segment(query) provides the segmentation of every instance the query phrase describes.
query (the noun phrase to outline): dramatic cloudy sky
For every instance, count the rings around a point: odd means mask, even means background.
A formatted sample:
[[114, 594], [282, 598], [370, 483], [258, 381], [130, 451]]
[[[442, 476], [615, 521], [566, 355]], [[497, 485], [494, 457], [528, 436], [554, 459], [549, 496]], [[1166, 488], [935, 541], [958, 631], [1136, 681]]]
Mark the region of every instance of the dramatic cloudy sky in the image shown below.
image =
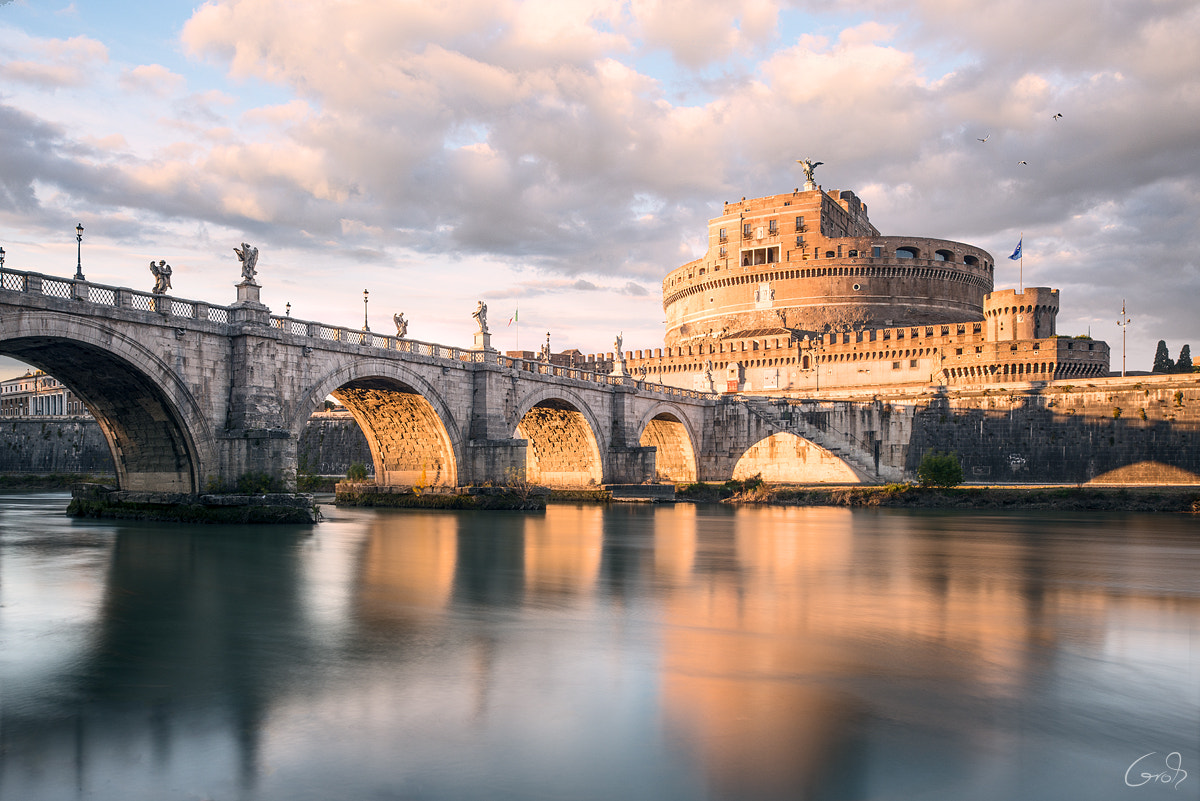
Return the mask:
[[75, 270], [74, 224], [84, 224], [83, 269], [90, 281], [150, 288], [149, 259], [171, 262], [177, 296], [231, 303], [240, 268], [231, 248], [245, 240], [259, 247], [263, 300], [279, 314], [361, 326], [363, 289], [369, 289], [372, 328], [387, 331], [392, 311], [406, 311], [414, 338], [468, 345], [476, 299], [486, 299], [498, 348], [515, 348], [517, 328], [504, 325], [520, 303], [520, 346], [535, 350], [549, 329], [554, 347], [605, 350], [619, 329], [631, 349], [662, 344], [661, 275], [701, 253], [706, 223], [725, 200], [788, 191], [802, 182], [795, 159], [819, 159], [822, 185], [856, 190], [881, 232], [950, 238], [984, 246], [997, 258], [997, 288], [1017, 286], [1017, 263], [1005, 258], [1024, 233], [1024, 283], [1062, 288], [1061, 332], [1107, 339], [1120, 369], [1120, 306], [1128, 300], [1129, 369], [1149, 369], [1157, 339], [1200, 347], [1200, 4], [1194, 0], [851, 0], [836, 3], [799, 0], [325, 0], [218, 0], [209, 3], [0, 0], [0, 239], [9, 267], [69, 276]]

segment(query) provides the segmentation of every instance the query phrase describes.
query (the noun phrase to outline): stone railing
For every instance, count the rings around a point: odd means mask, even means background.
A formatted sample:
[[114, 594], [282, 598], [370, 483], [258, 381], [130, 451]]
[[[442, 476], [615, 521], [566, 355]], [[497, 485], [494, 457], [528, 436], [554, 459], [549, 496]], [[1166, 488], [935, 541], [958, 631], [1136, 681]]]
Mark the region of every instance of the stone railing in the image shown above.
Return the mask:
[[0, 274], [0, 289], [61, 299], [70, 300], [101, 306], [151, 312], [173, 317], [200, 320], [224, 324], [229, 323], [229, 311], [227, 307], [213, 305], [200, 301], [186, 300], [125, 288], [49, 276], [37, 273], [4, 269]]
[[270, 316], [270, 326], [292, 335], [308, 337], [321, 342], [337, 342], [402, 353], [406, 353], [462, 362], [485, 362], [484, 351], [473, 350], [397, 337], [393, 335], [384, 335], [362, 330], [330, 325], [314, 321], [302, 320], [288, 316], [282, 317]]
[[[509, 357], [494, 351], [476, 350], [425, 342], [294, 318], [270, 315], [269, 326], [284, 333], [323, 342], [351, 344], [393, 352], [425, 356], [457, 362], [488, 363], [532, 373], [605, 385], [627, 385], [642, 390], [679, 398], [716, 400], [718, 395], [651, 383], [626, 375], [614, 375], [527, 359]], [[156, 313], [165, 316], [227, 324], [231, 321], [231, 308], [118, 287], [53, 277], [37, 273], [0, 269], [0, 289], [82, 302], [101, 306]]]

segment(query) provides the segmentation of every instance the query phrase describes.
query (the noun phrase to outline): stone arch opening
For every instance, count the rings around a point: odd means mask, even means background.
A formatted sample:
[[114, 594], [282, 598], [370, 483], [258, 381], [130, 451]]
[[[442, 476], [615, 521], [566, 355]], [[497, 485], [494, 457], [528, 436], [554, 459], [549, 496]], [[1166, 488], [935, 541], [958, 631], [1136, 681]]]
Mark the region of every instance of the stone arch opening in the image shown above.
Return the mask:
[[458, 472], [453, 441], [441, 417], [430, 401], [415, 387], [395, 377], [371, 376], [355, 378], [329, 392], [349, 410], [366, 437], [374, 463], [376, 483], [380, 485], [433, 487], [458, 485]]
[[79, 338], [17, 337], [0, 342], [0, 352], [33, 366], [56, 378], [83, 402], [96, 420], [109, 447], [118, 487], [126, 491], [200, 493], [206, 470], [216, 469], [211, 452], [205, 459], [199, 444], [210, 440], [202, 433], [197, 437], [190, 428], [202, 424], [201, 417], [183, 386], [163, 386], [163, 375], [157, 381], [147, 370], [159, 366], [157, 359], [138, 346], [108, 335], [109, 339], [128, 353], [127, 357], [84, 340], [91, 331], [77, 330]]
[[655, 471], [657, 480], [678, 483], [693, 483], [697, 481], [697, 462], [691, 436], [685, 424], [675, 414], [668, 412], [661, 412], [648, 421], [640, 436], [639, 445], [656, 447]]
[[547, 398], [533, 405], [522, 417], [516, 427], [514, 436], [529, 441], [526, 453], [526, 480], [531, 483], [547, 486], [572, 487], [600, 484], [603, 480], [603, 465], [595, 431], [585, 416], [573, 403], [557, 398]]
[[861, 479], [847, 463], [829, 451], [808, 440], [787, 432], [780, 432], [760, 440], [745, 451], [734, 467], [732, 477], [740, 481], [761, 474], [764, 481], [783, 483], [862, 483]]

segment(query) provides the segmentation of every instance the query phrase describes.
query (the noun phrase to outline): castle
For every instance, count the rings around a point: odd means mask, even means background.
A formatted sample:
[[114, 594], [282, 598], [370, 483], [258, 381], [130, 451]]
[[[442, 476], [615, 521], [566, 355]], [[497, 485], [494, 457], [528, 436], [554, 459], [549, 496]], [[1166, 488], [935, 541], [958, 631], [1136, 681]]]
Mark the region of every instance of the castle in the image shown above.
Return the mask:
[[626, 352], [626, 369], [640, 379], [699, 391], [804, 394], [834, 390], [933, 385], [988, 387], [1109, 374], [1109, 346], [1086, 337], [1061, 337], [1055, 334], [1060, 292], [1045, 286], [993, 291], [994, 260], [985, 250], [960, 242], [922, 237], [884, 236], [869, 222], [866, 205], [851, 191], [826, 191], [810, 183], [805, 190], [725, 204], [721, 215], [709, 221], [707, 253], [667, 274], [661, 286], [667, 327], [663, 347]]

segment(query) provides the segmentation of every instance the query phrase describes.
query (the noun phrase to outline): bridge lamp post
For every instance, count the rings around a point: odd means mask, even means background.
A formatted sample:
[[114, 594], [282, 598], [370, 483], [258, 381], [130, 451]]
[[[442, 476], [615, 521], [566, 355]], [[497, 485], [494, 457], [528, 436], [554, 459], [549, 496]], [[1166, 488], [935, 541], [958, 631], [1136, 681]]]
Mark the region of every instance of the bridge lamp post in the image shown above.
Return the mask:
[[364, 289], [363, 293], [364, 307], [364, 320], [363, 331], [368, 332], [370, 331], [368, 323], [367, 308], [369, 292], [368, 290]]
[[74, 278], [78, 281], [82, 281], [86, 279], [82, 272], [81, 265], [81, 245], [84, 228], [80, 222], [76, 227], [77, 249], [77, 269]]
[[3, 247], [0, 247], [0, 270], [4, 270], [3, 269], [5, 254]]
[[291, 306], [290, 302], [287, 302], [285, 308], [286, 312], [286, 316], [290, 317], [290, 312]]

